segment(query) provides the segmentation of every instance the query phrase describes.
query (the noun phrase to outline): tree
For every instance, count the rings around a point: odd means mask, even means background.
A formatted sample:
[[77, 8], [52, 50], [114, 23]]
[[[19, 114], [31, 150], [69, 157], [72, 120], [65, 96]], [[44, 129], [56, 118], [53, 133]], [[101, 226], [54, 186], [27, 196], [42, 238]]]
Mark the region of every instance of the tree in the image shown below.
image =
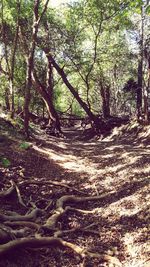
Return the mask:
[[[9, 90], [7, 89], [5, 93], [6, 99], [6, 105], [7, 109], [11, 112], [11, 116], [13, 119], [15, 110], [14, 109], [14, 78], [15, 64], [16, 56], [18, 41], [19, 26], [20, 14], [20, 1], [18, 0], [14, 3], [14, 6], [6, 1], [5, 6], [3, 0], [2, 1], [2, 25], [1, 23], [2, 31], [2, 39], [4, 46], [4, 56], [6, 64], [7, 70], [5, 71], [1, 65], [1, 70], [4, 74], [8, 76], [9, 84]], [[7, 8], [10, 8], [9, 13], [10, 11], [10, 14], [14, 20], [13, 22], [8, 22], [6, 17], [5, 19], [4, 13], [9, 9]], [[8, 31], [9, 33], [11, 35], [8, 35]]]
[[45, 5], [41, 14], [40, 16], [39, 13], [39, 8], [40, 2], [39, 0], [35, 0], [34, 3], [34, 12], [32, 29], [31, 44], [29, 49], [29, 53], [26, 60], [27, 60], [27, 64], [26, 81], [25, 99], [24, 108], [24, 125], [26, 136], [29, 137], [29, 111], [30, 95], [30, 91], [32, 84], [32, 77], [31, 75], [34, 68], [34, 55], [35, 51], [36, 43], [37, 36], [40, 22], [43, 16], [46, 11], [49, 0], [46, 1]]

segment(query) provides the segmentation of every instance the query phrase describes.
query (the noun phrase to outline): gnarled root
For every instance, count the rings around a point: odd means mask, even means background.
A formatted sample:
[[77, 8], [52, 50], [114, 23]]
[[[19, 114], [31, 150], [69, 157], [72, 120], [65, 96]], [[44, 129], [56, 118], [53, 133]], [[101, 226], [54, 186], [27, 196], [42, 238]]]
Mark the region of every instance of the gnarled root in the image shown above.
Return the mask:
[[0, 219], [2, 222], [7, 221], [34, 221], [39, 213], [41, 213], [41, 210], [37, 208], [36, 208], [33, 210], [28, 214], [24, 215], [14, 214], [16, 215], [8, 215], [0, 214]]
[[71, 249], [78, 254], [83, 257], [85, 256], [84, 249], [80, 247], [69, 242], [63, 240], [59, 238], [49, 237], [42, 237], [38, 238], [22, 238], [8, 242], [8, 243], [1, 245], [0, 246], [0, 256], [2, 256], [5, 254], [10, 252], [14, 249], [27, 248], [27, 247], [32, 248], [36, 248], [48, 246], [52, 246], [67, 247]]
[[1, 257], [10, 252], [14, 249], [18, 249], [30, 247], [28, 248], [36, 248], [48, 246], [69, 248], [69, 249], [73, 250], [73, 252], [77, 253], [82, 258], [89, 257], [94, 258], [98, 258], [105, 261], [110, 262], [116, 266], [117, 267], [121, 266], [121, 264], [118, 259], [115, 258], [108, 255], [102, 255], [98, 253], [94, 253], [90, 252], [79, 246], [63, 240], [61, 238], [47, 237], [41, 237], [37, 238], [22, 238], [8, 242], [8, 243], [1, 245], [0, 246], [0, 257]]

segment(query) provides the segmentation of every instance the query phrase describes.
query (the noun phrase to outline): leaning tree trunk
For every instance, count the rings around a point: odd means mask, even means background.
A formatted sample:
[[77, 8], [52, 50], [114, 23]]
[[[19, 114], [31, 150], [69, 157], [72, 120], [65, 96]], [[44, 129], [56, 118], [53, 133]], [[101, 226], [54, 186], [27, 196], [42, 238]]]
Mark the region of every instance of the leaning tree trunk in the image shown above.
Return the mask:
[[45, 87], [39, 80], [35, 72], [36, 71], [32, 72], [32, 76], [33, 84], [35, 87], [35, 88], [39, 93], [41, 95], [44, 102], [46, 106], [49, 117], [51, 121], [55, 123], [55, 126], [58, 131], [61, 132], [61, 130], [60, 121], [57, 113], [55, 109], [53, 104], [53, 100], [51, 96], [48, 91], [47, 91]]
[[74, 87], [72, 86], [67, 77], [63, 69], [61, 68], [60, 67], [55, 60], [51, 55], [50, 50], [46, 48], [43, 48], [44, 51], [49, 58], [49, 59], [56, 70], [61, 77], [63, 81], [72, 94], [89, 117], [91, 121], [93, 121], [95, 128], [98, 132], [100, 130], [102, 133], [105, 127], [105, 123], [95, 115], [93, 114], [87, 105], [80, 97], [78, 93]]

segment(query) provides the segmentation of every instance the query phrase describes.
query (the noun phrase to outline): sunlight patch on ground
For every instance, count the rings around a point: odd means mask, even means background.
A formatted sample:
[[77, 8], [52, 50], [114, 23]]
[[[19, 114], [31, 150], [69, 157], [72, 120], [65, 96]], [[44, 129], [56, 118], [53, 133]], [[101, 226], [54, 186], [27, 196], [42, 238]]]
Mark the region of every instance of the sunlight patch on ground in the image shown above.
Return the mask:
[[71, 170], [69, 171], [84, 172], [89, 174], [93, 173], [91, 172], [97, 173], [97, 172], [96, 168], [97, 164], [91, 163], [89, 159], [84, 159], [71, 155], [66, 155], [59, 152], [60, 153], [56, 153], [51, 149], [41, 148], [34, 146], [32, 147], [39, 152], [44, 154], [46, 155], [51, 159], [59, 163], [59, 165], [66, 169]]
[[120, 149], [121, 151], [125, 150], [123, 146], [121, 145], [112, 145], [114, 146], [105, 147], [107, 148], [103, 150], [112, 151], [118, 150], [117, 151]]
[[138, 233], [134, 232], [132, 233], [126, 233], [124, 237], [124, 243], [126, 247], [127, 252], [129, 256], [125, 263], [124, 262], [124, 267], [144, 267], [145, 259], [143, 256], [143, 260], [141, 256], [139, 259], [139, 255], [141, 254], [141, 247], [140, 247], [135, 243], [134, 239], [137, 234]]
[[[147, 166], [143, 166], [142, 171], [142, 173], [148, 174], [150, 179], [150, 166], [149, 165]], [[131, 171], [135, 174], [141, 173], [141, 168], [140, 167], [133, 170]]]
[[[39, 152], [46, 156], [49, 159], [54, 161], [66, 171], [78, 173], [79, 180], [82, 180], [80, 189], [92, 189], [92, 195], [100, 195], [108, 191], [108, 202], [105, 206], [93, 207], [93, 211], [90, 207], [91, 213], [98, 218], [102, 219], [110, 225], [114, 223], [111, 228], [111, 233], [116, 231], [120, 234], [120, 240], [124, 246], [125, 260], [123, 264], [124, 267], [145, 267], [144, 263], [148, 254], [146, 246], [148, 242], [147, 243], [146, 235], [148, 231], [146, 224], [142, 225], [145, 219], [142, 215], [147, 213], [149, 201], [148, 196], [148, 185], [146, 184], [150, 170], [150, 166], [147, 161], [150, 151], [146, 148], [137, 146], [125, 145], [126, 146], [108, 144], [108, 146], [104, 144], [93, 143], [93, 145], [76, 142], [71, 143], [69, 148], [69, 144], [64, 141], [53, 144], [54, 142], [48, 144], [49, 147], [33, 147]], [[144, 234], [144, 242], [140, 241], [140, 238], [143, 238], [143, 227], [147, 229]], [[55, 144], [56, 149], [53, 148]], [[112, 195], [112, 202], [111, 199], [111, 193]], [[143, 177], [143, 173], [146, 175]]]
[[[123, 264], [124, 267], [145, 267], [146, 255], [148, 255], [149, 248], [148, 247], [148, 230], [147, 228], [137, 227], [135, 225], [135, 231], [130, 231], [130, 223], [134, 223], [134, 216], [138, 216], [139, 220], [143, 220], [145, 219], [142, 215], [142, 213], [145, 207], [145, 203], [143, 201], [141, 204], [142, 194], [142, 193], [147, 191], [147, 187], [146, 186], [139, 191], [141, 192], [138, 191], [132, 195], [122, 198], [116, 202], [114, 202], [108, 206], [99, 211], [100, 213], [99, 215], [111, 222], [113, 217], [116, 222], [117, 225], [117, 219], [119, 222], [121, 218], [125, 218], [125, 220], [124, 225], [125, 229], [121, 229], [125, 232], [123, 237], [122, 238], [125, 248], [125, 254], [128, 255], [125, 260]], [[146, 234], [145, 238], [145, 242], [140, 242], [142, 243], [137, 242], [138, 238], [144, 237], [142, 233]], [[148, 201], [147, 203], [147, 208], [150, 203]], [[146, 232], [141, 232], [144, 231]], [[147, 243], [146, 241], [147, 238]]]
[[127, 156], [129, 157], [125, 158], [125, 160], [127, 163], [128, 164], [133, 164], [137, 162], [138, 160], [142, 158], [142, 156], [133, 156], [135, 157], [131, 156]]
[[[105, 209], [103, 212], [103, 215], [107, 217], [108, 216], [110, 216], [110, 214], [114, 215], [114, 216], [119, 218], [122, 216], [127, 216], [129, 217], [137, 214], [143, 211], [144, 207], [145, 207], [145, 203], [141, 204], [141, 199], [142, 197], [141, 192], [138, 192], [126, 197], [123, 197], [122, 199], [115, 202], [111, 204], [107, 207]], [[146, 191], [146, 186], [145, 189]]]
[[[34, 149], [41, 153], [46, 155], [48, 158], [53, 160], [66, 170], [72, 172], [80, 173], [80, 179], [84, 179], [87, 175], [89, 176], [88, 180], [88, 184], [84, 184], [86, 188], [92, 188], [98, 195], [97, 186], [101, 185], [103, 189], [109, 190], [113, 190], [116, 183], [119, 183], [121, 187], [123, 184], [125, 179], [129, 179], [130, 176], [134, 181], [134, 175], [142, 173], [148, 174], [150, 170], [150, 166], [140, 166], [135, 168], [131, 167], [139, 160], [141, 156], [138, 151], [133, 155], [135, 156], [128, 157], [128, 152], [120, 153], [113, 153], [105, 155], [98, 156], [92, 153], [92, 159], [88, 158], [84, 156], [76, 156], [72, 154], [66, 154], [67, 145], [63, 142], [56, 144], [60, 148], [64, 149], [64, 153], [50, 148], [40, 147], [34, 146]], [[104, 165], [103, 163], [104, 159], [109, 159], [108, 164]], [[116, 162], [111, 162], [111, 157], [113, 160], [116, 155]], [[121, 164], [120, 162], [121, 156], [123, 158]], [[95, 159], [99, 161], [95, 163], [93, 160]], [[78, 148], [75, 143], [75, 149]], [[116, 179], [114, 181], [114, 175]], [[99, 184], [96, 183], [99, 181]], [[93, 149], [94, 152], [94, 148]]]
[[39, 152], [46, 155], [51, 159], [55, 161], [59, 161], [59, 163], [64, 161], [69, 160], [73, 161], [75, 160], [74, 156], [70, 155], [66, 155], [66, 157], [64, 156], [59, 152], [60, 153], [55, 153], [54, 150], [46, 148], [40, 148], [36, 146], [33, 146], [34, 149]]

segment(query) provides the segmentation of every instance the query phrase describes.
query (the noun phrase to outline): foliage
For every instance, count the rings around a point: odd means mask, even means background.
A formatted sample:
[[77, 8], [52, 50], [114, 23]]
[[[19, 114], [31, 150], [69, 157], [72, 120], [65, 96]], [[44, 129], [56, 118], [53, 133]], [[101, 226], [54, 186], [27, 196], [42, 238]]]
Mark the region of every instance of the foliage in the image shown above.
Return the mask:
[[1, 157], [0, 160], [1, 165], [5, 168], [8, 168], [11, 164], [11, 163], [9, 159], [4, 157]]
[[32, 145], [26, 142], [24, 142], [20, 144], [19, 147], [20, 149], [24, 150], [28, 150], [31, 146]]
[[[84, 101], [96, 114], [101, 113], [102, 101], [99, 84], [100, 80], [106, 80], [110, 87], [111, 93], [111, 109], [113, 113], [117, 113], [121, 112], [122, 103], [128, 102], [128, 97], [123, 89], [125, 85], [130, 78], [137, 81], [137, 70], [139, 51], [140, 25], [141, 8], [144, 6], [146, 21], [146, 25], [149, 25], [149, 14], [150, 6], [141, 0], [125, 1], [117, 0], [101, 1], [92, 0], [71, 1], [68, 5], [64, 5], [61, 9], [54, 9], [50, 5], [40, 24], [35, 53], [35, 69], [42, 84], [46, 87], [46, 79], [47, 65], [43, 47], [48, 47], [58, 63], [64, 70], [69, 80]], [[20, 24], [19, 37], [15, 59], [14, 74], [14, 94], [15, 110], [19, 110], [23, 108], [24, 103], [26, 72], [27, 67], [26, 60], [31, 41], [32, 26], [33, 18], [33, 9], [34, 1], [29, 0], [27, 1], [22, 0], [21, 4], [19, 24]], [[1, 1], [1, 11], [0, 28], [2, 33], [0, 40], [0, 60], [1, 66], [6, 73], [11, 63], [11, 56], [13, 49], [13, 43], [16, 30], [17, 14], [17, 5], [18, 1], [13, 1], [3, 0], [3, 7]], [[55, 71], [53, 71], [53, 101], [56, 109], [64, 112], [72, 105], [71, 112], [78, 114], [85, 114], [76, 100], [72, 102], [72, 96]], [[1, 72], [0, 81], [0, 103], [7, 108], [7, 101], [10, 101], [9, 78], [4, 72]], [[43, 113], [43, 102], [39, 93], [38, 94], [32, 86], [30, 107], [33, 112]], [[145, 46], [149, 39], [148, 34], [149, 26], [145, 26]], [[132, 95], [133, 106], [135, 109], [136, 94]], [[41, 14], [44, 1], [40, 1], [39, 13]], [[115, 108], [117, 101], [119, 103], [117, 111]]]

